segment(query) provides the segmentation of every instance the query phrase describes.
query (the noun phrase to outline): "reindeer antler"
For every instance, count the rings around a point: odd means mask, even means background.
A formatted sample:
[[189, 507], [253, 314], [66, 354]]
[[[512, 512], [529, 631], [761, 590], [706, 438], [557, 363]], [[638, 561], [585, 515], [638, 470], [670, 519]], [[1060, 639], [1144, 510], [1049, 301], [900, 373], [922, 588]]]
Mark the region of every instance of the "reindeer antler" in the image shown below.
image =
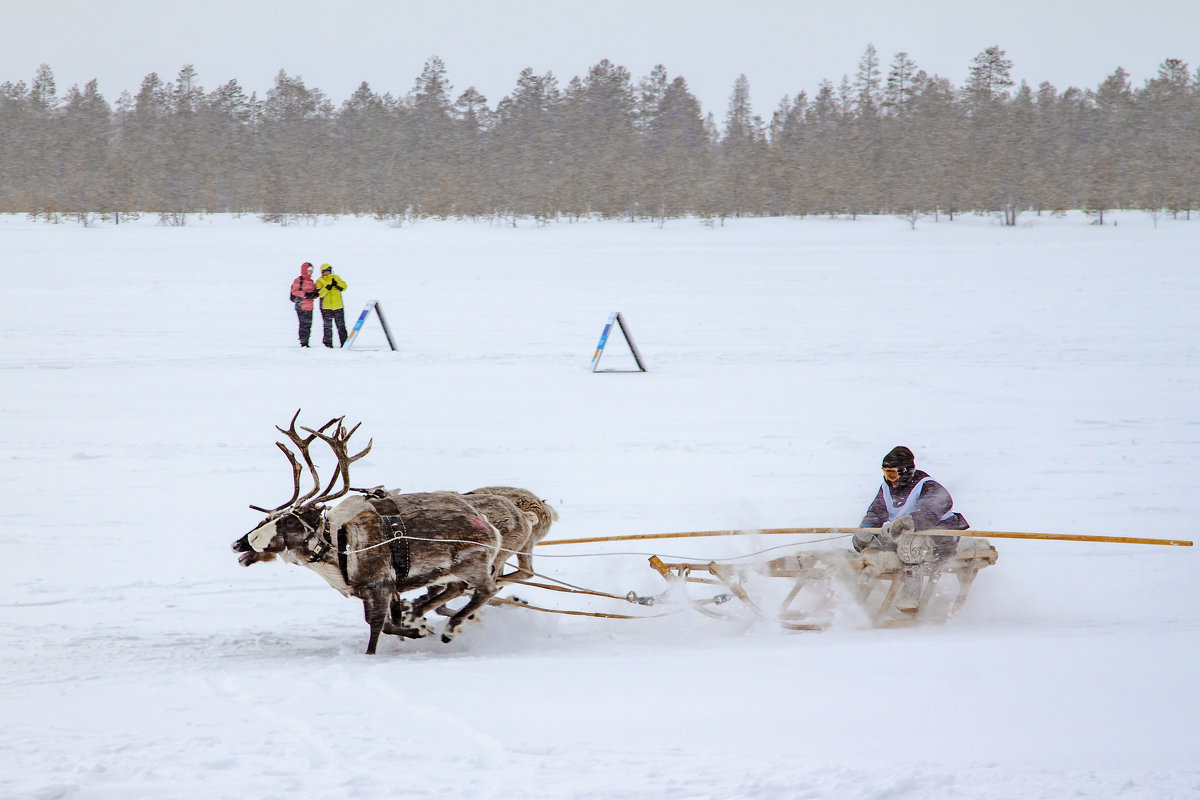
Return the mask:
[[[272, 509], [266, 509], [253, 505], [249, 506], [255, 510], [271, 514], [303, 504], [318, 493], [320, 489], [320, 479], [316, 468], [309, 453], [309, 447], [317, 437], [315, 431], [310, 437], [303, 437], [296, 431], [295, 424], [301, 412], [299, 408], [291, 420], [288, 430], [276, 426], [277, 430], [286, 435], [298, 449], [312, 478], [314, 486], [310, 492], [302, 497], [300, 495], [300, 476], [303, 469], [295, 456], [284, 443], [276, 441], [276, 445], [287, 457], [292, 467], [294, 488], [291, 498], [283, 504]], [[323, 431], [336, 422], [340, 423], [339, 418], [333, 418], [318, 430]]]
[[[307, 428], [302, 429], [313, 435], [301, 438], [295, 429], [296, 416], [293, 418], [288, 431], [280, 431], [286, 434], [300, 450], [303, 458], [308, 468], [313, 481], [313, 489], [295, 501], [295, 505], [303, 505], [313, 500], [320, 491], [320, 479], [315, 465], [309, 452], [309, 448], [318, 436], [317, 432]], [[340, 418], [333, 418], [317, 430], [322, 432], [337, 422], [340, 426]]]
[[276, 445], [284, 454], [288, 458], [293, 470], [293, 475], [294, 489], [291, 498], [283, 504], [272, 509], [267, 509], [250, 504], [250, 508], [268, 514], [272, 514], [290, 506], [297, 501], [300, 491], [300, 477], [302, 468], [296, 458], [288, 448], [281, 442], [276, 442]]
[[[326, 443], [333, 450], [338, 462], [337, 471], [323, 490], [312, 502], [327, 502], [341, 497], [349, 491], [349, 466], [369, 453], [373, 444], [373, 439], [369, 440], [367, 446], [360, 452], [352, 456], [347, 454], [347, 443], [360, 426], [361, 422], [348, 430], [343, 426], [344, 416], [331, 421], [317, 430], [302, 428], [307, 432]], [[334, 494], [329, 494], [340, 477], [342, 484], [341, 489]], [[334, 422], [338, 423], [331, 436], [323, 432]]]

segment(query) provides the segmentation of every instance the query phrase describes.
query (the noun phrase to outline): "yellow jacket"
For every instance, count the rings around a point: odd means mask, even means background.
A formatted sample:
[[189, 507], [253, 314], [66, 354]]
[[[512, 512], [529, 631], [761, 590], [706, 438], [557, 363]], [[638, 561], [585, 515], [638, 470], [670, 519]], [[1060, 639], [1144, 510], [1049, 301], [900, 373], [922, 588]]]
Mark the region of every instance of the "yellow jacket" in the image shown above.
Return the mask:
[[322, 309], [335, 310], [343, 308], [342, 291], [348, 288], [348, 284], [339, 276], [334, 274], [320, 276], [315, 283], [321, 302]]

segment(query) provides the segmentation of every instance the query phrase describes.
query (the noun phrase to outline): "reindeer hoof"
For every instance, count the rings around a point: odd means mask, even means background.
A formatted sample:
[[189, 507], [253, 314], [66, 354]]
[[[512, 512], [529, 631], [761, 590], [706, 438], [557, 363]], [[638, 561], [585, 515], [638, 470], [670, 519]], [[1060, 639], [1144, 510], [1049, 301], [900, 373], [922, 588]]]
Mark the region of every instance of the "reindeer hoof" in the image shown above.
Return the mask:
[[394, 635], [402, 638], [415, 639], [421, 638], [433, 632], [432, 629], [422, 621], [409, 624], [403, 624], [387, 623], [384, 628], [383, 632], [390, 635]]

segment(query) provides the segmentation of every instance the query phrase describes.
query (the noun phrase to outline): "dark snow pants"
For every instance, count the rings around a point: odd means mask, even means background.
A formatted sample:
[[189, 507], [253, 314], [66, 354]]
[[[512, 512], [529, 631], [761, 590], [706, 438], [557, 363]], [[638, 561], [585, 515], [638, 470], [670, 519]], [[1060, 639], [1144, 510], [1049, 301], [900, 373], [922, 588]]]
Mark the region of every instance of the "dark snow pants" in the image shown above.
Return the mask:
[[323, 323], [323, 344], [328, 347], [332, 347], [332, 329], [334, 324], [336, 324], [339, 338], [339, 348], [343, 345], [347, 337], [344, 316], [344, 309], [337, 309], [331, 310], [322, 308], [321, 312]]
[[298, 321], [298, 331], [299, 341], [302, 346], [307, 346], [309, 341], [312, 325], [313, 313], [311, 309], [305, 310], [297, 303], [296, 310]]

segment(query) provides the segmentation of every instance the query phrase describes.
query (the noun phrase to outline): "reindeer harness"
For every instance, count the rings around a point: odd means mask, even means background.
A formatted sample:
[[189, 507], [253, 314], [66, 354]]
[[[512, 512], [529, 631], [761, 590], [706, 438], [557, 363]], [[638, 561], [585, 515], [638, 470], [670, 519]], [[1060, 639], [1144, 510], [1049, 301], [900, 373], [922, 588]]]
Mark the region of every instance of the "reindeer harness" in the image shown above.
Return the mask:
[[329, 533], [329, 524], [327, 509], [321, 507], [317, 527], [310, 526], [305, 520], [302, 515], [291, 509], [288, 514], [296, 519], [306, 531], [306, 540], [316, 540], [316, 544], [312, 549], [312, 554], [307, 558], [311, 564], [322, 560], [334, 546]]
[[[385, 496], [369, 495], [367, 500], [383, 522], [389, 535], [388, 543], [393, 566], [398, 582], [408, 577], [411, 567], [411, 558], [410, 541], [404, 519], [399, 513], [399, 508], [395, 501]], [[343, 562], [344, 557], [340, 555], [344, 548], [339, 541], [339, 563]]]
[[402, 580], [408, 577], [411, 565], [410, 541], [407, 537], [407, 531], [403, 518], [398, 515], [388, 515], [380, 514], [381, 519], [386, 525], [391, 536], [389, 543], [393, 565], [398, 580]]

